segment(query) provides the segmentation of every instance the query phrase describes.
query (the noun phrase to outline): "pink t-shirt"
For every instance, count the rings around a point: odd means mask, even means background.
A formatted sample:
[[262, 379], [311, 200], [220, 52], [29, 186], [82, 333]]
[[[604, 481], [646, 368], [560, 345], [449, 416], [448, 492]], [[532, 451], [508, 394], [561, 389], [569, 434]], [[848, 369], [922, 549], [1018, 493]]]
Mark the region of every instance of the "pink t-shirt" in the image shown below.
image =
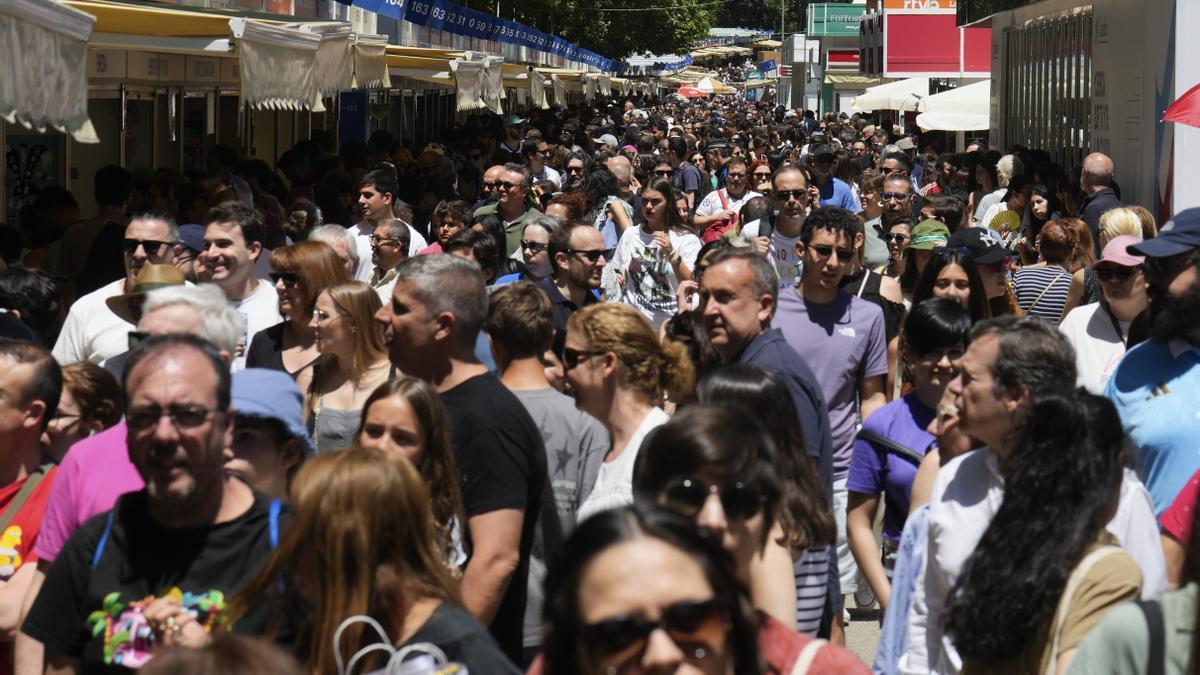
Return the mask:
[[422, 255], [439, 254], [444, 252], [442, 247], [440, 243], [435, 241], [433, 244], [419, 251], [417, 255]]
[[39, 559], [52, 563], [71, 534], [91, 517], [112, 509], [119, 495], [143, 489], [144, 482], [129, 458], [126, 442], [127, 430], [125, 423], [121, 422], [111, 428], [74, 444], [63, 458], [54, 481], [34, 551]]
[[1162, 529], [1186, 547], [1191, 540], [1194, 511], [1200, 492], [1200, 471], [1196, 471], [1188, 481], [1172, 503], [1159, 518], [1159, 523]]

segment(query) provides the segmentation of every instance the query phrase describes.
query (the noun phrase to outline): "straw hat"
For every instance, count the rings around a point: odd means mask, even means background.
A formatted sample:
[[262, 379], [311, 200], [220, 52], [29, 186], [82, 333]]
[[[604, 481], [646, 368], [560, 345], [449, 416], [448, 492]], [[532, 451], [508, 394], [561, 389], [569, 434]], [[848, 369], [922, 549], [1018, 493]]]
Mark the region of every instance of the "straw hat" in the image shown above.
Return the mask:
[[183, 272], [173, 265], [165, 264], [146, 264], [140, 269], [131, 292], [105, 299], [107, 306], [119, 317], [130, 323], [135, 323], [139, 320], [141, 306], [148, 292], [162, 287], [183, 285], [185, 281]]

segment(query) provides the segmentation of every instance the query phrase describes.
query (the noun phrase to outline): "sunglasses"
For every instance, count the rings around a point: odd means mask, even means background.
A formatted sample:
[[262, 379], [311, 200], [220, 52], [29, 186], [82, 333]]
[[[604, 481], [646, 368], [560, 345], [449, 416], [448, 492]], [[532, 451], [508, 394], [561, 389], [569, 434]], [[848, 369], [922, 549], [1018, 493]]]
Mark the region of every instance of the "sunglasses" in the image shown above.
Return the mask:
[[592, 356], [599, 356], [608, 353], [602, 350], [585, 350], [587, 351], [576, 350], [568, 347], [564, 347], [562, 356], [562, 360], [564, 365], [564, 372], [572, 370], [582, 361]]
[[565, 253], [572, 254], [577, 254], [582, 256], [587, 259], [587, 261], [594, 264], [598, 262], [604, 255], [604, 250], [582, 250], [568, 249]]
[[849, 260], [853, 256], [854, 252], [850, 249], [846, 248], [837, 248], [827, 245], [812, 245], [808, 247], [817, 253], [820, 258], [828, 258], [836, 252], [839, 260], [844, 262]]
[[964, 257], [970, 257], [972, 253], [971, 249], [967, 247], [951, 247], [941, 246], [932, 249], [933, 254], [940, 256], [948, 255], [952, 252]]
[[1130, 267], [1117, 265], [1094, 266], [1093, 270], [1098, 279], [1103, 282], [1107, 282], [1114, 281], [1123, 282], [1128, 279], [1141, 269], [1141, 266], [1134, 266]]
[[143, 240], [127, 238], [123, 240], [123, 249], [125, 253], [130, 254], [135, 253], [139, 246], [142, 247], [147, 255], [158, 255], [165, 247], [172, 246], [171, 242], [160, 241], [156, 240]]
[[726, 176], [730, 179], [740, 179], [746, 177], [746, 173], [735, 173], [731, 172]]
[[511, 190], [518, 188], [522, 186], [521, 184], [513, 183], [502, 181], [495, 181], [492, 185], [493, 189], [498, 190], [502, 190], [506, 191]]
[[738, 521], [744, 521], [753, 517], [761, 511], [765, 498], [758, 490], [746, 486], [739, 482], [727, 488], [721, 489], [714, 485], [706, 485], [694, 479], [686, 479], [665, 488], [661, 496], [661, 504], [665, 507], [689, 518], [695, 518], [703, 509], [710, 495], [718, 494], [726, 518]]
[[911, 236], [900, 233], [884, 233], [880, 235], [881, 240], [889, 243], [894, 241], [898, 244], [902, 244], [906, 241], [910, 239]]
[[174, 426], [179, 429], [198, 427], [206, 421], [211, 413], [220, 412], [219, 409], [207, 408], [197, 405], [187, 405], [165, 409], [155, 407], [137, 408], [129, 409], [126, 414], [126, 423], [129, 428], [142, 431], [152, 428], [164, 415], [169, 417]]
[[884, 192], [880, 195], [883, 201], [895, 201], [899, 202], [908, 201], [911, 197], [911, 193], [888, 192]]
[[678, 644], [705, 642], [715, 637], [719, 642], [724, 626], [725, 614], [715, 597], [705, 600], [681, 601], [662, 609], [659, 620], [650, 620], [629, 616], [620, 616], [583, 626], [582, 630], [583, 644], [587, 645], [587, 649], [610, 663], [623, 664], [640, 656], [644, 651], [649, 637], [655, 630], [662, 629]]
[[284, 272], [282, 273], [270, 273], [269, 276], [272, 284], [278, 285], [281, 281], [284, 286], [289, 288], [294, 287], [299, 283], [299, 277], [297, 273], [293, 272]]
[[520, 244], [522, 249], [526, 249], [535, 254], [547, 249], [548, 245], [547, 243], [536, 242], [525, 240], [521, 240]]
[[130, 351], [137, 349], [143, 341], [150, 337], [149, 333], [142, 331], [129, 331], [127, 335], [128, 343], [128, 347]]
[[773, 196], [780, 201], [785, 202], [791, 201], [793, 199], [799, 202], [803, 203], [807, 200], [808, 190], [791, 190], [789, 191], [774, 191]]
[[671, 176], [674, 172], [670, 170], [656, 170], [653, 175], [660, 176]]
[[566, 167], [566, 174], [577, 174], [583, 172], [583, 167], [577, 167], [570, 166]]

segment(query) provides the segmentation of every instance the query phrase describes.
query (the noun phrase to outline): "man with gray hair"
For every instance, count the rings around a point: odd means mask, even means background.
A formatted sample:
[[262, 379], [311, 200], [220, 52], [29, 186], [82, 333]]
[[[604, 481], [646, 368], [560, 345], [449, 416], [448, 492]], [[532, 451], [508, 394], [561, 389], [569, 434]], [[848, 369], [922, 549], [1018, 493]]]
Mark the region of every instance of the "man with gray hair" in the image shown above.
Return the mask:
[[62, 365], [84, 361], [98, 363], [126, 351], [127, 345], [126, 333], [133, 326], [110, 309], [106, 302], [110, 298], [132, 292], [139, 272], [145, 264], [172, 264], [181, 251], [178, 226], [169, 215], [146, 213], [134, 217], [126, 227], [123, 248], [125, 277], [112, 282], [80, 298], [72, 305], [52, 352], [56, 360]]
[[[128, 430], [125, 421], [73, 445], [61, 461], [57, 479], [48, 501], [42, 529], [34, 550], [40, 563], [25, 599], [25, 606], [32, 604], [51, 564], [58, 556], [70, 535], [92, 517], [113, 507], [120, 495], [142, 489], [144, 482], [130, 458], [126, 443]], [[213, 283], [194, 286], [170, 286], [149, 291], [144, 302], [137, 330], [127, 333], [131, 350], [106, 361], [104, 365], [121, 381], [135, 345], [153, 336], [172, 334], [192, 335], [212, 343], [228, 369], [245, 328], [240, 315], [227, 301], [223, 291]], [[18, 673], [42, 673], [42, 644], [21, 633], [16, 640]]]
[[472, 555], [463, 573], [461, 592], [464, 606], [490, 631], [513, 663], [522, 663], [522, 635], [530, 554], [547, 478], [542, 436], [521, 402], [477, 359], [474, 348], [487, 313], [487, 291], [478, 267], [470, 262], [444, 253], [409, 258], [398, 265], [392, 296], [374, 317], [384, 327], [391, 363], [406, 374], [428, 381], [439, 393], [446, 407], [459, 471]]
[[309, 240], [322, 242], [330, 246], [341, 261], [348, 274], [349, 278], [353, 279], [359, 264], [359, 254], [357, 248], [356, 237], [352, 231], [340, 225], [334, 224], [326, 224], [312, 231], [309, 235]]
[[394, 268], [408, 256], [410, 238], [409, 227], [404, 221], [397, 219], [387, 219], [377, 224], [371, 238], [371, 245], [373, 269], [366, 282], [377, 290], [383, 303], [389, 303], [396, 273]]
[[1091, 232], [1097, 257], [1099, 257], [1100, 249], [1099, 229], [1101, 216], [1110, 210], [1123, 207], [1112, 186], [1114, 169], [1113, 160], [1101, 153], [1092, 153], [1084, 158], [1080, 182], [1081, 188], [1085, 193], [1080, 217], [1088, 226]]
[[[944, 615], [950, 596], [971, 555], [1003, 501], [1004, 485], [1001, 463], [1012, 455], [1016, 429], [1033, 403], [1047, 396], [1067, 396], [1074, 390], [1076, 379], [1075, 355], [1069, 342], [1050, 321], [1004, 316], [975, 324], [957, 377], [950, 383], [946, 395], [952, 399], [960, 431], [984, 446], [949, 460], [937, 473], [928, 508], [928, 534], [923, 573], [917, 575], [908, 616], [907, 649], [899, 664], [900, 673], [961, 672], [962, 660], [945, 630]], [[1116, 515], [1106, 528], [1135, 560], [1143, 573], [1143, 597], [1156, 597], [1165, 587], [1166, 575], [1156, 522], [1148, 493], [1133, 473], [1126, 471]]]
[[512, 256], [519, 249], [521, 236], [527, 220], [543, 214], [533, 207], [526, 204], [532, 185], [532, 174], [522, 164], [506, 163], [494, 184], [495, 193], [498, 197], [498, 202], [478, 208], [474, 213], [474, 217], [477, 222], [483, 215], [498, 214], [504, 221], [506, 236], [504, 257]]

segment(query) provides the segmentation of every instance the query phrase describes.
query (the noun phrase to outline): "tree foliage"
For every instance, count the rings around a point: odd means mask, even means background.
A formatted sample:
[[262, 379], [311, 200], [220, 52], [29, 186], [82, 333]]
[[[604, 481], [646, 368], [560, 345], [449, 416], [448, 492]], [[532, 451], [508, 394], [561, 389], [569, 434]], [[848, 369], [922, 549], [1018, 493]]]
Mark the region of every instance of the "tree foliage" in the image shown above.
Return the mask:
[[[805, 31], [808, 0], [733, 0], [719, 6], [714, 25], [730, 27], [759, 28], [776, 33], [780, 30], [780, 4], [784, 4], [785, 34], [801, 33]], [[839, 0], [824, 0], [835, 2]]]

